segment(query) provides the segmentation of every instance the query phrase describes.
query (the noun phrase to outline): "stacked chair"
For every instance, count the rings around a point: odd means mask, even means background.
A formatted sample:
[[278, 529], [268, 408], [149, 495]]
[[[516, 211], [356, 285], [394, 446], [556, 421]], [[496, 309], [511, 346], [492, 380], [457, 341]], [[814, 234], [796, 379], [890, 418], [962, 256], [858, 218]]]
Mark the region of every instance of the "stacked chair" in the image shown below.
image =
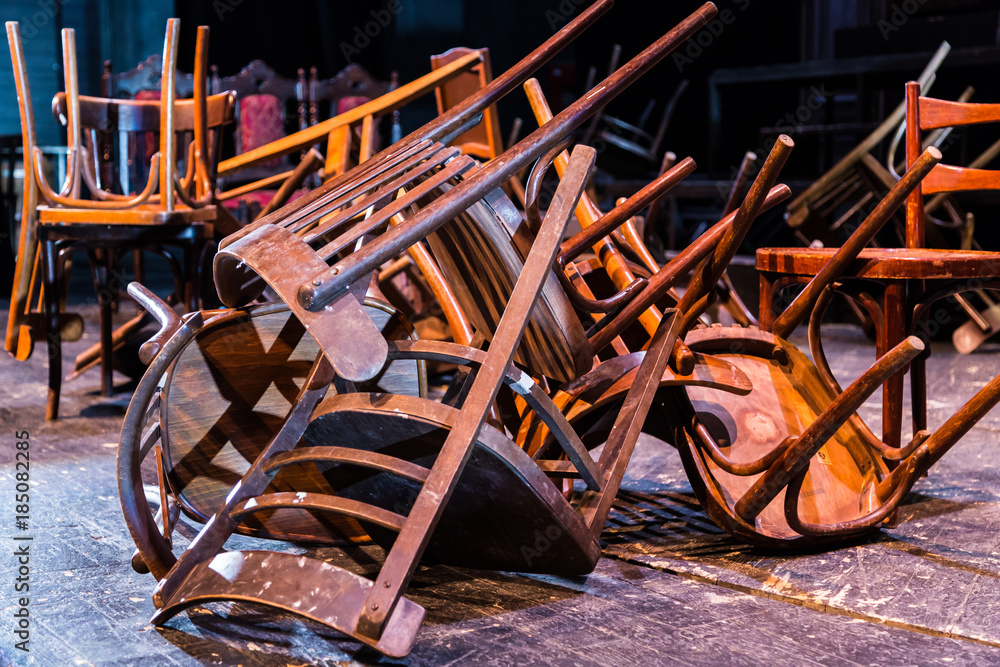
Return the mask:
[[[202, 252], [212, 235], [218, 209], [212, 204], [218, 156], [219, 127], [232, 120], [233, 100], [230, 94], [206, 95], [207, 28], [199, 30], [194, 99], [177, 102], [174, 78], [179, 21], [169, 23], [164, 46], [161, 101], [92, 98], [78, 95], [74, 31], [62, 31], [66, 92], [58, 95], [52, 108], [65, 119], [68, 130], [70, 167], [66, 182], [53, 187], [47, 183], [42, 155], [35, 141], [35, 126], [19, 28], [15, 21], [7, 24], [21, 115], [25, 156], [25, 195], [16, 276], [5, 340], [5, 349], [21, 361], [29, 358], [35, 338], [45, 333], [49, 355], [49, 393], [45, 417], [57, 418], [62, 376], [61, 338], [65, 326], [74, 321], [61, 313], [64, 255], [76, 249], [86, 250], [91, 256], [100, 307], [102, 390], [106, 396], [113, 392], [111, 355], [114, 345], [111, 321], [114, 258], [117, 251], [174, 245], [184, 250], [183, 263], [173, 260], [178, 287], [175, 297], [190, 309], [196, 308]], [[145, 186], [136, 193], [115, 194], [102, 181], [97, 130], [123, 135], [156, 132], [159, 136], [159, 151], [152, 157]], [[189, 131], [195, 136], [187, 151], [178, 152], [176, 133]], [[85, 200], [80, 193], [84, 184], [91, 198]], [[44, 317], [38, 317], [38, 301], [43, 305]], [[184, 174], [177, 169], [183, 153]], [[121, 149], [126, 150], [129, 142], [123, 138]]]
[[[696, 167], [690, 158], [669, 165], [649, 185], [603, 214], [585, 194], [597, 152], [572, 140], [597, 111], [708, 22], [717, 10], [707, 3], [569, 107], [553, 115], [531, 74], [609, 9], [611, 0], [599, 0], [514, 67], [491, 81], [482, 51], [456, 52], [430, 75], [240, 159], [247, 166], [362, 126], [463, 72], [483, 76], [460, 100], [442, 101], [440, 117], [376, 154], [363, 130], [360, 164], [329, 169], [326, 184], [223, 238], [214, 261], [214, 279], [223, 308], [182, 314], [135, 282], [128, 290], [161, 325], [140, 352], [148, 367], [128, 407], [118, 448], [119, 489], [125, 520], [136, 547], [132, 568], [155, 576], [156, 625], [192, 606], [222, 600], [253, 602], [305, 616], [396, 658], [411, 651], [426, 611], [404, 595], [421, 561], [511, 571], [579, 575], [591, 572], [600, 558], [599, 539], [641, 431], [665, 434], [678, 449], [696, 492], [712, 519], [739, 539], [770, 546], [830, 545], [853, 539], [889, 520], [916, 479], [1000, 399], [1000, 375], [933, 434], [921, 429], [901, 448], [899, 421], [878, 439], [856, 413], [863, 400], [919, 362], [926, 345], [890, 320], [887, 306], [878, 322], [887, 332], [874, 365], [844, 391], [830, 372], [819, 337], [819, 321], [834, 289], [848, 283], [872, 238], [900, 206], [941, 185], [940, 152], [907, 142], [907, 171], [841, 249], [818, 254], [811, 272], [798, 271], [797, 248], [761, 251], [772, 273], [790, 263], [803, 290], [784, 312], [765, 311], [760, 326], [704, 327], [700, 319], [718, 296], [717, 284], [756, 217], [792, 194], [776, 181], [794, 143], [781, 135], [742, 199], [746, 178], [738, 178], [726, 216], [662, 267], [651, 258], [632, 221]], [[447, 316], [454, 341], [423, 340], [379, 289], [406, 255], [417, 267]], [[523, 83], [540, 128], [483, 164], [473, 159], [469, 133], [497, 101]], [[226, 550], [226, 541], [234, 534], [341, 546], [372, 541], [386, 553], [371, 578], [357, 574], [372, 563], [345, 549], [354, 566], [268, 549]], [[458, 366], [439, 399], [429, 398], [425, 365], [432, 362]], [[176, 555], [171, 535], [181, 513], [202, 525], [186, 550]], [[786, 339], [808, 316], [813, 362]], [[502, 189], [528, 167], [523, 213]], [[540, 210], [541, 184], [552, 167], [560, 180], [547, 210]], [[564, 238], [574, 213], [582, 231]], [[276, 300], [257, 302], [267, 290]]]
[[[167, 496], [174, 438], [159, 409], [173, 397], [155, 396], [167, 370], [204, 324], [204, 313], [181, 320], [146, 295], [148, 309], [164, 314], [164, 329], [144, 352], [153, 359], [126, 415], [119, 461], [123, 508], [139, 553], [134, 562], [162, 579], [155, 596], [160, 623], [184, 608], [211, 599], [250, 599], [305, 614], [392, 655], [404, 655], [411, 646], [424, 611], [401, 596], [421, 556], [481, 567], [569, 573], [590, 572], [600, 555], [597, 540], [656, 390], [663, 384], [697, 383], [746, 394], [751, 388], [737, 369], [694, 356], [676, 337], [685, 322], [676, 309], [664, 309], [644, 353], [618, 365], [593, 367], [595, 357], [637, 319], [625, 310], [641, 301], [640, 314], [665, 297], [675, 281], [711, 255], [699, 276], [709, 287], [758, 211], [787, 197], [787, 187], [770, 188], [789, 147], [781, 146], [736, 214], [720, 224], [726, 243], [700, 246], [625, 292], [597, 326], [586, 332], [551, 265], [562, 265], [609, 234], [695, 166], [686, 160], [560, 248], [564, 227], [578, 203], [595, 155], [591, 149], [576, 147], [547, 214], [524, 222], [497, 186], [538, 158], [528, 192], [566, 147], [565, 137], [599, 107], [713, 16], [715, 7], [707, 4], [602, 84], [603, 93], [575, 103], [501, 156], [481, 167], [445, 144], [608, 7], [598, 2], [524, 61], [426, 127], [311, 194], [226, 239], [216, 259], [216, 280], [222, 302], [233, 308], [249, 304], [267, 283], [314, 342], [315, 359], [301, 380], [283, 420], [185, 553], [174, 557], [168, 539], [172, 501]], [[425, 238], [476, 331], [475, 346], [387, 338], [363, 308], [374, 269]], [[243, 524], [264, 529], [282, 512], [306, 510], [355, 518], [389, 552], [376, 583], [325, 563], [269, 552], [218, 552], [229, 535]], [[551, 383], [589, 385], [607, 395], [592, 405], [608, 407], [613, 423], [602, 454], [596, 461], [544, 388]], [[439, 403], [410, 394], [365, 391], [394, 362], [421, 359], [450, 360], [465, 367]], [[519, 433], [519, 401], [536, 413], [559, 445], [560, 456], [534, 459], [503, 432]], [[272, 478], [301, 465], [315, 466], [332, 492], [272, 487]], [[142, 486], [141, 459], [157, 451], [163, 489], [159, 517], [150, 512]], [[571, 505], [550, 479], [580, 478], [588, 491]], [[537, 556], [522, 549], [540, 529], [555, 545]], [[308, 568], [308, 575], [288, 580], [270, 575], [291, 566]], [[496, 401], [499, 421], [489, 419]]]

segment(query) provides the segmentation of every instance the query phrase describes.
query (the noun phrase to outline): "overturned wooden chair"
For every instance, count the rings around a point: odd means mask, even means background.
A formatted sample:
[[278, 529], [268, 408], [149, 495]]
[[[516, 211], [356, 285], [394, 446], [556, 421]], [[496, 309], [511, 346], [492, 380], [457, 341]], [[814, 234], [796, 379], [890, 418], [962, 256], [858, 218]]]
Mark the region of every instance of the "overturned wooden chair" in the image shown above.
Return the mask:
[[[922, 155], [842, 248], [833, 253], [822, 269], [767, 329], [734, 327], [693, 329], [684, 339], [693, 350], [733, 362], [750, 377], [755, 389], [748, 396], [725, 396], [701, 387], [671, 392], [672, 434], [696, 493], [711, 518], [721, 527], [742, 540], [771, 547], [800, 547], [845, 542], [874, 529], [890, 518], [917, 478], [979, 418], [989, 407], [977, 398], [933, 434], [921, 430], [903, 447], [893, 446], [892, 439], [875, 437], [855, 411], [883, 383], [902, 372], [924, 349], [924, 343], [912, 335], [884, 353], [873, 367], [842, 391], [826, 360], [818, 330], [835, 282], [941, 157], [933, 147]], [[812, 362], [785, 338], [808, 315]]]
[[[542, 377], [576, 378], [593, 364], [594, 348], [578, 320], [572, 327], [572, 310], [551, 269], [566, 223], [578, 201], [593, 160], [593, 150], [579, 147], [536, 236], [519, 228], [497, 183], [546, 150], [543, 166], [562, 150], [561, 138], [584, 121], [592, 100], [579, 101], [509, 152], [482, 168], [433, 142], [419, 141], [376, 158], [352, 183], [335, 182], [308, 201], [226, 243], [216, 265], [220, 292], [227, 303], [245, 302], [267, 282], [288, 304], [321, 350], [279, 430], [188, 549], [178, 559], [150, 544], [148, 509], [139, 493], [122, 501], [143, 562], [162, 580], [154, 597], [160, 623], [188, 606], [212, 599], [247, 598], [309, 616], [392, 655], [404, 655], [411, 646], [424, 611], [401, 596], [422, 554], [480, 567], [578, 573], [590, 571], [600, 553], [596, 541], [655, 391], [661, 385], [681, 322], [672, 311], [666, 312], [629, 386], [601, 458], [595, 462], [535, 380], [510, 362], [517, 357]], [[357, 289], [382, 262], [429, 234], [432, 244], [463, 246], [467, 252], [454, 268], [471, 289], [459, 291], [490, 344], [487, 351], [454, 345], [386, 340], [359, 307]], [[342, 514], [362, 520], [371, 536], [388, 547], [388, 556], [376, 582], [310, 559], [265, 552], [218, 552], [238, 523], [258, 512], [298, 508]], [[389, 358], [449, 358], [475, 368], [447, 403], [430, 403], [403, 396], [361, 393], [350, 389], [379, 373]], [[509, 387], [549, 422], [569, 461], [536, 462], [485, 419], [503, 384]], [[708, 4], [602, 86], [610, 96], [699, 27], [715, 12]], [[289, 464], [319, 463], [337, 494], [265, 493], [274, 474]], [[547, 474], [582, 477], [589, 490], [575, 508], [560, 495]], [[130, 481], [142, 447], [123, 440], [119, 463], [122, 480]], [[706, 374], [705, 383], [746, 393], [750, 388], [733, 368], [727, 376]], [[536, 529], [547, 529], [555, 546], [536, 556], [521, 548]], [[484, 280], [472, 251], [509, 273], [506, 281]], [[622, 223], [618, 219], [596, 224], [575, 245], [586, 247]], [[770, 193], [762, 186], [736, 216], [753, 219]], [[416, 204], [418, 212], [350, 253], [350, 249]], [[663, 296], [680, 269], [670, 267], [647, 295], [653, 301]], [[309, 574], [291, 579], [281, 577], [285, 563]], [[141, 404], [126, 417], [127, 427], [142, 422]], [[156, 358], [150, 370], [154, 378], [170, 360]], [[467, 539], [493, 525], [493, 538]], [[585, 21], [600, 11], [600, 2], [582, 15]], [[677, 178], [677, 171], [656, 185], [663, 188]], [[322, 399], [332, 381], [339, 391]], [[492, 88], [474, 103], [488, 103]], [[282, 270], [281, 262], [291, 262], [297, 271]], [[436, 188], [445, 191], [424, 204]], [[294, 446], [304, 433], [306, 447]], [[559, 331], [555, 339], [538, 334]]]
[[[178, 299], [195, 308], [201, 253], [211, 235], [218, 211], [211, 201], [218, 150], [218, 128], [232, 119], [232, 97], [225, 94], [208, 97], [202, 75], [193, 100], [175, 101], [174, 80], [179, 21], [170, 20], [164, 46], [163, 98], [160, 102], [95, 98], [78, 95], [74, 32], [67, 28], [63, 33], [66, 91], [56, 96], [52, 108], [67, 121], [70, 171], [66, 182], [51, 187], [45, 179], [40, 149], [35, 145], [34, 119], [18, 23], [7, 23], [25, 138], [26, 194], [17, 275], [5, 341], [7, 350], [23, 361], [30, 356], [37, 321], [32, 312], [35, 298], [44, 303], [44, 319], [49, 355], [49, 394], [46, 417], [56, 419], [62, 380], [61, 338], [65, 317], [59, 312], [64, 263], [62, 253], [84, 248], [92, 257], [101, 318], [101, 346], [93, 358], [102, 362], [102, 392], [112, 394], [111, 353], [115, 343], [111, 325], [110, 253], [124, 248], [135, 249], [167, 245], [184, 249], [185, 268], [179, 277]], [[113, 129], [122, 134], [159, 131], [160, 151], [152, 156], [142, 191], [126, 194], [111, 192], [101, 178], [97, 132]], [[204, 26], [198, 32], [198, 75], [205, 74], [208, 31]], [[177, 149], [175, 133], [187, 130], [195, 137], [186, 151]], [[122, 145], [122, 163], [127, 165], [131, 157]], [[185, 152], [184, 174], [178, 172], [178, 163]], [[34, 289], [43, 278], [44, 288]], [[85, 188], [91, 199], [81, 196]]]

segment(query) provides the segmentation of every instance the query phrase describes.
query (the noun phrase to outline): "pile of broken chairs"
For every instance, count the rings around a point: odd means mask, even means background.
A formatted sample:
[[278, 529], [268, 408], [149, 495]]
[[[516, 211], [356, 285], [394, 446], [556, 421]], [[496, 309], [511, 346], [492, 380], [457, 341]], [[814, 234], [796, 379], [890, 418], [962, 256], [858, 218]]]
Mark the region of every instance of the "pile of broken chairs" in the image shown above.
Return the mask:
[[[892, 448], [871, 434], [855, 411], [862, 402], [924, 349], [918, 337], [905, 338], [843, 392], [785, 338], [806, 317], [864, 245], [941, 158], [932, 147], [918, 158], [856, 233], [770, 327], [700, 327], [699, 316], [711, 305], [719, 278], [757, 215], [791, 195], [776, 179], [793, 145], [781, 136], [739, 206], [663, 267], [631, 263], [621, 226], [696, 168], [688, 157], [604, 215], [583, 193], [596, 153], [589, 146], [572, 146], [572, 135], [601, 107], [710, 20], [717, 8], [707, 3], [576, 102], [553, 117], [530, 74], [610, 8], [611, 0], [599, 0], [520, 63], [427, 125], [323, 186], [225, 238], [215, 259], [215, 281], [224, 309], [180, 315], [136, 283], [128, 290], [162, 325], [141, 353], [150, 366], [136, 389], [123, 425], [118, 458], [119, 489], [126, 522], [137, 548], [132, 567], [156, 577], [154, 623], [162, 623], [190, 606], [223, 599], [259, 603], [324, 623], [390, 656], [405, 656], [412, 648], [425, 611], [403, 595], [420, 560], [479, 568], [575, 575], [592, 572], [600, 556], [599, 538], [641, 430], [664, 434], [680, 451], [697, 494], [716, 523], [743, 540], [776, 545], [829, 544], [853, 538], [889, 519], [917, 477], [1000, 398], [996, 380], [934, 434], [922, 433], [904, 448]], [[422, 273], [462, 331], [453, 342], [423, 340], [378, 290], [378, 271], [413, 247], [420, 249]], [[479, 121], [483, 110], [524, 82], [540, 123], [538, 130], [482, 165], [448, 144]], [[234, 533], [319, 544], [373, 541], [386, 551], [375, 579], [309, 556], [265, 550], [223, 550]], [[428, 398], [426, 363], [445, 362], [458, 366], [440, 401]], [[204, 525], [182, 553], [173, 553], [172, 532], [181, 512]], [[523, 215], [500, 187], [531, 164]], [[560, 183], [543, 215], [538, 203], [542, 180], [553, 165]], [[583, 230], [564, 241], [566, 224], [575, 213]], [[266, 288], [280, 300], [254, 303]], [[152, 504], [143, 483], [157, 482]], [[683, 278], [689, 281], [682, 295], [672, 289]]]

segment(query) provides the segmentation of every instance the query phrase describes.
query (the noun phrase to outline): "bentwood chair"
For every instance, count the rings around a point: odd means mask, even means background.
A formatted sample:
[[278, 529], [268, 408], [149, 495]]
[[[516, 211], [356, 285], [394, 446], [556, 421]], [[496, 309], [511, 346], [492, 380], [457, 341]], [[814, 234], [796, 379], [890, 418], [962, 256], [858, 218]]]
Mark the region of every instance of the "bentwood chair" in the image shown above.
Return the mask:
[[[995, 286], [1000, 274], [1000, 253], [982, 251], [937, 249], [925, 247], [925, 194], [1000, 188], [1000, 174], [993, 171], [937, 164], [906, 201], [906, 248], [872, 248], [864, 250], [845, 271], [838, 290], [852, 297], [868, 311], [876, 325], [877, 355], [882, 356], [909, 334], [924, 334], [929, 307], [939, 299], [962, 292]], [[909, 82], [906, 87], [906, 160], [911, 168], [920, 154], [922, 131], [1000, 120], [1000, 105], [965, 103], [921, 97], [919, 82]], [[775, 292], [792, 283], [799, 282], [823, 269], [836, 249], [763, 249], [758, 251], [757, 265], [761, 273], [761, 295], [762, 325], [769, 326], [775, 317]], [[903, 376], [897, 374], [887, 382], [883, 394], [883, 441], [895, 447], [900, 446], [903, 402]], [[926, 393], [925, 362], [929, 349], [916, 359], [910, 366], [913, 432], [918, 433], [926, 428]]]
[[[541, 387], [520, 368], [555, 381], [576, 378], [593, 366], [595, 348], [552, 269], [566, 223], [579, 199], [594, 158], [593, 149], [576, 148], [553, 202], [533, 234], [496, 185], [545, 152], [533, 181], [564, 148], [558, 141], [584, 122], [594, 107], [704, 24], [715, 9], [708, 4], [604, 85], [605, 94], [575, 103], [502, 157], [482, 166], [433, 140], [437, 131], [452, 137], [462, 129], [462, 114], [475, 114], [538, 62], [529, 58], [457, 112], [338, 180], [226, 242], [216, 260], [216, 277], [224, 303], [243, 304], [267, 283], [285, 300], [326, 354], [319, 356], [280, 430], [186, 553], [175, 559], [158, 549], [139, 493], [122, 503], [143, 560], [161, 580], [154, 598], [160, 623], [188, 606], [212, 599], [252, 599], [318, 619], [390, 655], [404, 655], [411, 646], [424, 611], [401, 596], [422, 554], [459, 563], [534, 571], [587, 572], [600, 554], [596, 541], [657, 386], [662, 384], [681, 322], [672, 311], [666, 313], [624, 394], [624, 403], [600, 460], [595, 461]], [[386, 341], [358, 311], [358, 287], [368, 284], [374, 268], [426, 237], [444, 271], [488, 350], [443, 343]], [[295, 507], [355, 517], [389, 554], [375, 582], [317, 560], [297, 557], [294, 566], [306, 574], [293, 580], [271, 575], [292, 564], [282, 553], [218, 551], [228, 534], [253, 514]], [[352, 385], [379, 374], [386, 358], [450, 358], [471, 368], [442, 402], [350, 390]], [[500, 430], [484, 422], [503, 385], [541, 413], [569, 460], [535, 461]], [[273, 475], [289, 464], [318, 464], [337, 494], [264, 493]], [[651, 280], [646, 299], [659, 300], [677, 276], [714, 251], [707, 243]], [[716, 367], [701, 380], [739, 392], [750, 391], [737, 369]], [[550, 477], [580, 476], [589, 491], [573, 506], [559, 494]], [[688, 161], [618, 213], [627, 217], [694, 165]], [[569, 247], [589, 247], [623, 222], [617, 216], [595, 224]], [[524, 553], [525, 539], [548, 525], [554, 546], [539, 553]], [[736, 217], [751, 221], [766, 201], [769, 188], [761, 184]], [[134, 441], [121, 443], [123, 481], [143, 447]], [[593, 15], [590, 9], [551, 40], [559, 45]], [[145, 406], [130, 406], [129, 433], [142, 421]], [[171, 360], [157, 357], [150, 370], [155, 377]], [[622, 329], [608, 314], [609, 337]], [[322, 398], [332, 380], [338, 393]], [[401, 213], [401, 224], [383, 231]], [[376, 237], [356, 250], [357, 240]]]
[[[119, 281], [109, 276], [113, 251], [168, 245], [180, 246], [186, 253], [177, 298], [190, 309], [196, 308], [202, 250], [212, 235], [216, 209], [212, 203], [218, 147], [218, 127], [232, 120], [233, 96], [226, 94], [206, 97], [207, 28], [199, 28], [194, 100], [176, 102], [174, 77], [179, 20], [168, 21], [163, 58], [162, 97], [160, 101], [122, 100], [79, 96], [77, 88], [74, 32], [68, 28], [63, 34], [66, 91], [54, 99], [54, 111], [67, 119], [70, 170], [66, 182], [53, 189], [46, 180], [40, 152], [34, 142], [34, 122], [19, 30], [15, 22], [7, 23], [25, 140], [26, 179], [42, 202], [24, 223], [6, 342], [8, 351], [31, 344], [19, 338], [32, 332], [23, 328], [30, 306], [31, 286], [38, 272], [44, 275], [43, 295], [49, 356], [49, 395], [46, 412], [48, 419], [57, 418], [62, 375], [60, 299], [63, 265], [59, 255], [72, 249], [84, 249], [91, 255], [100, 310], [101, 338], [102, 393], [112, 393], [112, 354], [111, 298]], [[101, 179], [97, 132], [118, 133], [122, 151], [128, 143], [128, 135], [158, 133], [160, 151], [152, 157], [145, 186], [135, 193], [115, 193]], [[176, 133], [189, 131], [195, 138], [186, 149], [176, 147]], [[184, 174], [178, 174], [179, 153], [183, 154]], [[84, 184], [91, 199], [81, 197]]]
[[[678, 448], [696, 495], [716, 524], [743, 541], [775, 548], [831, 547], [850, 542], [890, 520], [915, 481], [1000, 400], [1000, 376], [994, 379], [932, 433], [921, 430], [902, 448], [874, 435], [856, 411], [877, 388], [891, 378], [901, 376], [926, 348], [920, 339], [912, 335], [895, 345], [845, 390], [832, 375], [821, 343], [820, 324], [834, 287], [851, 271], [891, 260], [874, 256], [865, 248], [879, 229], [922, 183], [933, 191], [933, 169], [942, 156], [932, 147], [910, 164], [910, 169], [841, 248], [833, 253], [786, 310], [766, 328], [696, 328], [685, 339], [692, 349], [733, 363], [750, 376], [755, 389], [747, 395], [724, 394], [709, 388], [670, 389], [666, 405], [672, 426], [671, 438]], [[808, 315], [811, 361], [785, 338]], [[907, 252], [897, 266], [912, 260]]]

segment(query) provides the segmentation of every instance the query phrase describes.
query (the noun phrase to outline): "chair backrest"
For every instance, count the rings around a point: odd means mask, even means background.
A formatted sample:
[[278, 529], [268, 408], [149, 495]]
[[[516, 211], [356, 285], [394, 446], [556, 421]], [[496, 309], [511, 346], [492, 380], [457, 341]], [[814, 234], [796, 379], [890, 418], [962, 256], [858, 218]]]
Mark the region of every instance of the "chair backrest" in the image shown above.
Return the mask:
[[[319, 79], [316, 68], [311, 68], [309, 74], [308, 96], [309, 100], [309, 125], [316, 125], [323, 117], [331, 117], [343, 113], [360, 104], [382, 96], [391, 90], [391, 83], [378, 80], [357, 63], [351, 63], [332, 77], [327, 79]], [[328, 107], [324, 115], [323, 104]]]
[[[479, 332], [489, 339], [496, 330], [535, 237], [505, 194], [498, 190], [465, 211], [428, 238], [431, 249], [447, 282], [452, 288], [464, 313]], [[582, 325], [555, 273], [549, 272], [514, 359], [532, 371], [563, 382], [570, 381], [591, 369], [594, 353]]]
[[[128, 71], [116, 74], [111, 73], [111, 61], [105, 61], [105, 78], [110, 85], [108, 91], [102, 91], [102, 95], [127, 99], [137, 99], [158, 100], [161, 92], [162, 62], [162, 54], [152, 54], [134, 68]], [[175, 73], [176, 89], [178, 97], [190, 98], [193, 94], [194, 88], [194, 76], [190, 73]]]
[[[471, 49], [464, 47], [455, 47], [442, 54], [431, 57], [431, 70], [436, 70], [470, 53], [478, 53], [482, 56], [480, 64], [445, 83], [435, 90], [439, 114], [443, 113], [478, 91], [492, 80], [492, 75], [488, 49]], [[483, 121], [457, 138], [451, 143], [465, 153], [481, 159], [493, 159], [503, 151], [495, 105], [491, 105], [483, 113]]]
[[[906, 84], [906, 162], [908, 170], [921, 154], [922, 144], [921, 131], [1000, 121], [1000, 104], [987, 104], [959, 102], [920, 96], [921, 83], [912, 81]], [[923, 195], [946, 192], [1000, 189], [1000, 171], [937, 164], [907, 200], [906, 211], [906, 245], [910, 248], [924, 248], [924, 208]]]
[[287, 106], [294, 102], [298, 117], [297, 130], [305, 121], [305, 111], [307, 102], [306, 91], [302, 81], [290, 79], [280, 75], [263, 61], [255, 59], [233, 76], [212, 79], [212, 90], [234, 92], [237, 100], [236, 119], [239, 125], [235, 135], [235, 152], [240, 154], [279, 139], [286, 135], [285, 121], [288, 116]]
[[[80, 127], [88, 142], [98, 146], [103, 137], [118, 138], [110, 157], [118, 166], [119, 178], [125, 194], [135, 189], [123, 185], [144, 181], [149, 159], [159, 146], [160, 117], [161, 107], [159, 101], [96, 97], [80, 95], [79, 99]], [[208, 96], [206, 103], [206, 123], [209, 134], [209, 163], [215, 164], [220, 154], [221, 128], [235, 119], [235, 97], [231, 91]], [[175, 134], [189, 137], [195, 129], [195, 102], [191, 99], [175, 101]], [[59, 92], [53, 98], [52, 113], [61, 124], [68, 125], [66, 92]], [[145, 145], [145, 159], [134, 159], [137, 155], [137, 146], [143, 146], [143, 140], [148, 133], [154, 139], [154, 143]]]

